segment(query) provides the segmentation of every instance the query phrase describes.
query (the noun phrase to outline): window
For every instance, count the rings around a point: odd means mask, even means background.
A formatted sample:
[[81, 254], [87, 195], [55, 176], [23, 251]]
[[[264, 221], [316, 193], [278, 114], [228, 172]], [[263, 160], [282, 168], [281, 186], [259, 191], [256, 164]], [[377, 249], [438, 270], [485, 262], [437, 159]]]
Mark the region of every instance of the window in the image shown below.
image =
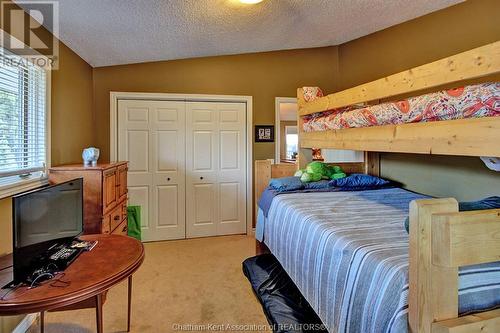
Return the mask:
[[47, 163], [47, 104], [46, 97], [48, 77], [46, 70], [30, 63], [4, 49], [0, 53], [0, 196], [6, 196], [39, 185], [40, 180], [45, 178]]
[[298, 141], [297, 126], [285, 126], [285, 136], [286, 154], [286, 158], [289, 159], [295, 160], [297, 156], [298, 148]]

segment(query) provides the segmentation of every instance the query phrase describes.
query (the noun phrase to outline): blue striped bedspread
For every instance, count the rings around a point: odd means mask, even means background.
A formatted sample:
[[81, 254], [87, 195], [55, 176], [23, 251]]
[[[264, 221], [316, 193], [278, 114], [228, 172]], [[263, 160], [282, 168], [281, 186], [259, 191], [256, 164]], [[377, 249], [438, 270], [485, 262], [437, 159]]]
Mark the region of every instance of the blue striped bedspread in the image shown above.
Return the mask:
[[[274, 198], [264, 225], [264, 241], [324, 323], [331, 332], [374, 332], [408, 332], [408, 236], [403, 226], [403, 221], [408, 214], [409, 201], [426, 197], [398, 188], [356, 192], [335, 192], [280, 195]], [[459, 313], [464, 314], [500, 307], [500, 262], [490, 264], [464, 267], [459, 271]]]

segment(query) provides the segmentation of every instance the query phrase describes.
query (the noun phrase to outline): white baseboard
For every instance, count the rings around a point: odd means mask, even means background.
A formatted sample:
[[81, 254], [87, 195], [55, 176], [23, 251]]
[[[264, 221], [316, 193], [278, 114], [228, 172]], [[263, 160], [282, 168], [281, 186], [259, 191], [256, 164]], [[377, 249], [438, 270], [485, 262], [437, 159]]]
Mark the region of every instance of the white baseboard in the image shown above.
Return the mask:
[[13, 333], [26, 333], [28, 330], [38, 318], [39, 314], [37, 313], [33, 313], [35, 314], [29, 314], [25, 316], [12, 332]]

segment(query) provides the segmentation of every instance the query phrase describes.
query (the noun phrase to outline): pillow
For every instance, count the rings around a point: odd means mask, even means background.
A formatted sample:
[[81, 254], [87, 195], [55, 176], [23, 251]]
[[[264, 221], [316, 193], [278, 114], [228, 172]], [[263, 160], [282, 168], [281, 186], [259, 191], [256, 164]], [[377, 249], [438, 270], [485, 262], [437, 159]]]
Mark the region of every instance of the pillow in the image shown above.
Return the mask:
[[293, 191], [303, 189], [305, 185], [301, 182], [300, 177], [284, 177], [282, 178], [275, 178], [270, 180], [269, 186], [273, 189], [279, 192]]
[[[500, 196], [493, 196], [478, 201], [466, 202], [459, 202], [459, 211], [472, 211], [477, 210], [496, 209], [500, 208]], [[409, 217], [405, 217], [404, 224], [405, 229], [409, 234]]]
[[320, 180], [320, 181], [305, 183], [304, 185], [304, 189], [322, 189], [330, 187], [330, 181], [328, 180]]
[[387, 180], [377, 177], [369, 175], [363, 174], [351, 174], [350, 176], [343, 178], [338, 179], [334, 179], [330, 181], [330, 186], [339, 187], [344, 190], [354, 190], [374, 189], [387, 186], [391, 184], [391, 182]]
[[478, 201], [466, 202], [459, 202], [459, 211], [470, 211], [477, 210], [496, 209], [500, 208], [500, 196], [492, 196]]

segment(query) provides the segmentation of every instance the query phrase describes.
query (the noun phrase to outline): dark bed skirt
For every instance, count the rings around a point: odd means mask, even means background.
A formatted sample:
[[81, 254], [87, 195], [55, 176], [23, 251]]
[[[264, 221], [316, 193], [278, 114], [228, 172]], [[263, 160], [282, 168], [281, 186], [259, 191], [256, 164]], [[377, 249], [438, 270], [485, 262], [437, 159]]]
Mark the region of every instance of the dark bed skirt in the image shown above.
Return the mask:
[[246, 259], [243, 263], [243, 272], [248, 279], [254, 292], [261, 304], [268, 321], [273, 331], [281, 333], [288, 332], [327, 332], [321, 321], [284, 270], [275, 257], [271, 253], [256, 256]]

